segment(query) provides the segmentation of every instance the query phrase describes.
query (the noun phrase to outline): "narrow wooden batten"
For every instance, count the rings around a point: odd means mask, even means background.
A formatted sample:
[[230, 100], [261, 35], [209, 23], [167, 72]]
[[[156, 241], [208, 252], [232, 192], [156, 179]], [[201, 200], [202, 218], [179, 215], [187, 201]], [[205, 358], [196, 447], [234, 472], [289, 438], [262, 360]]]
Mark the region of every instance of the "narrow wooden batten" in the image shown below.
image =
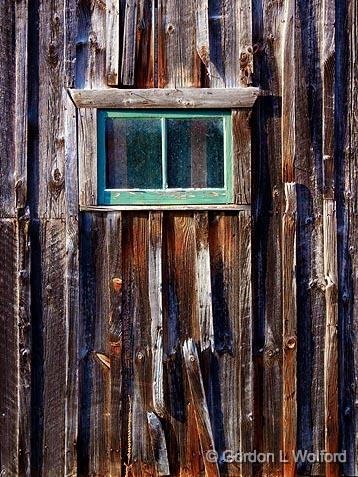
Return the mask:
[[260, 92], [259, 88], [253, 87], [245, 87], [240, 88], [196, 88], [162, 89], [155, 88], [149, 89], [114, 89], [92, 90], [82, 90], [72, 89], [68, 91], [77, 108], [104, 108], [108, 109], [115, 108], [180, 108], [184, 109], [197, 108], [209, 109], [212, 108], [228, 109], [243, 108], [251, 108]]

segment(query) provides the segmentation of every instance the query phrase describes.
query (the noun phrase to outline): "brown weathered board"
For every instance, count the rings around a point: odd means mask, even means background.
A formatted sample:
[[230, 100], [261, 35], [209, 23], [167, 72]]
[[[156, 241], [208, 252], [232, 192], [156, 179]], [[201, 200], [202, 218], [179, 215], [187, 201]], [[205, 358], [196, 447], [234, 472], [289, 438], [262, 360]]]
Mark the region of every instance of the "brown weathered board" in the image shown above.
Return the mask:
[[[15, 476], [187, 476], [215, 475], [251, 477], [342, 475], [354, 477], [358, 474], [357, 433], [357, 234], [357, 1], [187, 0], [59, 0], [53, 1], [3, 0], [0, 7], [0, 133], [0, 348], [0, 474]], [[95, 107], [181, 108], [210, 107], [219, 101], [221, 107], [233, 108], [235, 170], [239, 178], [234, 190], [241, 207], [150, 207], [144, 211], [136, 207], [96, 207], [96, 166]], [[279, 450], [289, 455], [294, 450], [318, 451], [325, 449], [347, 451], [347, 461], [339, 466], [320, 462], [279, 462]], [[275, 462], [222, 462], [224, 450], [274, 452]], [[219, 462], [207, 462], [205, 451], [215, 447]], [[196, 184], [205, 179], [193, 168]], [[240, 88], [239, 98], [233, 96], [232, 88]]]

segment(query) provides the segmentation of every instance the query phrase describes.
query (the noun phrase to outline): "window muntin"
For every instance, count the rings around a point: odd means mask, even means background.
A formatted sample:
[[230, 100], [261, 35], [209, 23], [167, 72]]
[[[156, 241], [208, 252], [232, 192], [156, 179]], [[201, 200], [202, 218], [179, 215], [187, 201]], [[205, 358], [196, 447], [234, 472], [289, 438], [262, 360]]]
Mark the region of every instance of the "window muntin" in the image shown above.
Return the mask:
[[232, 154], [232, 128], [231, 111], [196, 110], [184, 111], [170, 110], [158, 111], [98, 110], [98, 191], [99, 205], [146, 205], [229, 204], [233, 202]]

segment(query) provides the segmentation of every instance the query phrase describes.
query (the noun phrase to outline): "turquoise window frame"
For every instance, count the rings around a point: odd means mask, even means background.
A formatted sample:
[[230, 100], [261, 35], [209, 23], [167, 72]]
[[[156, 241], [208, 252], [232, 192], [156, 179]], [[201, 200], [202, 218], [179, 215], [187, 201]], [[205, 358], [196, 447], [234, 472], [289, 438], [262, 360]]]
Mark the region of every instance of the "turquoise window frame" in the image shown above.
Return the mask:
[[[183, 111], [173, 110], [102, 110], [97, 110], [98, 174], [98, 205], [209, 205], [232, 204], [234, 200], [233, 181], [233, 144], [232, 115], [231, 110], [187, 110]], [[166, 156], [166, 133], [165, 129], [166, 119], [176, 119], [174, 118], [189, 119], [212, 118], [223, 118], [224, 146], [224, 188], [192, 188], [180, 189], [164, 188], [167, 167]], [[163, 189], [106, 189], [106, 155], [105, 132], [105, 122], [107, 118], [113, 118], [162, 119], [162, 158], [163, 182]]]

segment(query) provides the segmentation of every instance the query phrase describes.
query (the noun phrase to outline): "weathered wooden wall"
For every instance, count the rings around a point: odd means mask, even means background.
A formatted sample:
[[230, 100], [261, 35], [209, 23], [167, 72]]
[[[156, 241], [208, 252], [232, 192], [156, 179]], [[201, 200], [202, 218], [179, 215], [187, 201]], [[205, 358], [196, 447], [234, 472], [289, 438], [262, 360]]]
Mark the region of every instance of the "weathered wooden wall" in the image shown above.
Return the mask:
[[[0, 474], [8, 476], [114, 476], [118, 475], [229, 476], [358, 475], [357, 306], [357, 122], [357, 0], [185, 0], [106, 0], [2, 0], [0, 7], [0, 254]], [[264, 91], [252, 111], [235, 112], [241, 202], [253, 205], [250, 212], [78, 212], [76, 110], [67, 93], [67, 88], [152, 87], [243, 87], [252, 83]], [[292, 450], [347, 450], [347, 462], [342, 466], [286, 462], [212, 465], [201, 456], [214, 446], [219, 454], [226, 450], [286, 453], [289, 457]]]

